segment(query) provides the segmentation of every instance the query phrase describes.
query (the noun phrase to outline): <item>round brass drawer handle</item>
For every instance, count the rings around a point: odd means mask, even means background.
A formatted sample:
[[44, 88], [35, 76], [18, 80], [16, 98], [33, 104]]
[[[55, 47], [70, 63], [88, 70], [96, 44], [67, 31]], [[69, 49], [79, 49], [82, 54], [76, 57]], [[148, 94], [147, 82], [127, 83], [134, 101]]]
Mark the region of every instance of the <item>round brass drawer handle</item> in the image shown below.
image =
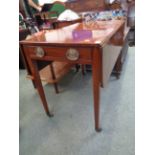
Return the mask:
[[36, 47], [35, 52], [35, 53], [37, 57], [41, 57], [45, 56], [45, 52], [44, 52], [43, 48], [39, 47]]
[[78, 60], [80, 55], [79, 56], [79, 51], [73, 48], [71, 48], [67, 50], [66, 54], [66, 58], [69, 60], [74, 61]]

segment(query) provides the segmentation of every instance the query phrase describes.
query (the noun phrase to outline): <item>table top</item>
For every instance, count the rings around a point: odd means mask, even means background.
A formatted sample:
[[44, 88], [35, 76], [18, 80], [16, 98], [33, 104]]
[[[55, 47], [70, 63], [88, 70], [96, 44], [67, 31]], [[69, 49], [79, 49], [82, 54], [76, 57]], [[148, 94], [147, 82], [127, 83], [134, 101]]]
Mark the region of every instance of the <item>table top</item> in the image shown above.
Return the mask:
[[84, 22], [78, 23], [68, 26], [59, 29], [51, 30], [44, 30], [34, 34], [27, 38], [28, 39], [19, 42], [22, 44], [50, 44], [59, 45], [63, 44], [75, 45], [79, 44], [86, 45], [104, 45], [117, 31], [124, 23], [124, 20], [112, 20], [108, 21], [94, 21], [87, 23]]

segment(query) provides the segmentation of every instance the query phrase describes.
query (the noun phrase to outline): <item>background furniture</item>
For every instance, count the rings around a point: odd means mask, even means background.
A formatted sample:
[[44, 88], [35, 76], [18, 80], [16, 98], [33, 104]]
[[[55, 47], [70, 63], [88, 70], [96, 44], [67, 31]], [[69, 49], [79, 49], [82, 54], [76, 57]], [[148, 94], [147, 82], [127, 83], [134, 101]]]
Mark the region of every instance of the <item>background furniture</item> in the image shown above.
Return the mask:
[[[29, 29], [23, 29], [19, 30], [19, 41], [24, 40], [29, 34], [30, 36], [30, 32]], [[22, 55], [21, 52], [20, 48], [19, 51], [19, 69], [25, 69], [25, 68]]]
[[121, 4], [121, 2], [116, 0], [112, 3], [110, 3], [106, 5], [106, 8], [110, 10], [122, 9]]
[[76, 12], [80, 12], [91, 11], [89, 10], [94, 11], [98, 11], [96, 10], [101, 11], [103, 11], [106, 7], [104, 0], [71, 0], [73, 1], [68, 1], [64, 4], [66, 4], [66, 8], [69, 9], [70, 9]]
[[71, 25], [77, 23], [81, 22], [84, 20], [81, 18], [78, 19], [69, 21], [63, 21], [55, 20], [53, 23], [54, 28], [60, 28]]
[[128, 9], [128, 15], [127, 24], [130, 28], [129, 41], [129, 45], [131, 46], [135, 46], [135, 0], [130, 0], [128, 3], [129, 8]]
[[53, 28], [53, 24], [52, 24], [63, 11], [66, 10], [65, 4], [61, 2], [57, 1], [51, 4], [44, 4], [42, 8], [42, 11], [37, 13], [33, 13], [35, 14], [33, 15], [35, 18], [38, 24], [38, 27], [41, 29], [49, 29]]

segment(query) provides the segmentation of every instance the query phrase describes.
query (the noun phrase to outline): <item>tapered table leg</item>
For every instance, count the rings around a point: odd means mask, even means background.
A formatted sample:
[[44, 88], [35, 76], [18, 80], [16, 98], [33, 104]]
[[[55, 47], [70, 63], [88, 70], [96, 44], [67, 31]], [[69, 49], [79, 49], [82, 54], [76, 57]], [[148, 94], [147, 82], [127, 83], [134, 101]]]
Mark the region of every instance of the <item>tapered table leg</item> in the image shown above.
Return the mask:
[[100, 74], [100, 85], [103, 89], [103, 59], [102, 58], [103, 54], [102, 50], [104, 49], [100, 48], [100, 54], [99, 52], [100, 56], [100, 72], [99, 70]]
[[80, 68], [79, 64], [75, 64], [76, 72], [78, 72]]
[[85, 75], [85, 65], [83, 63], [81, 66], [82, 71], [82, 75]]
[[[56, 79], [56, 78], [53, 66], [53, 61], [50, 65], [50, 66], [52, 77], [55, 81]], [[58, 86], [57, 82], [54, 82], [54, 88], [57, 95], [59, 93]]]
[[53, 116], [53, 114], [50, 114], [48, 106], [45, 95], [42, 84], [41, 82], [39, 73], [36, 61], [33, 60], [32, 63], [33, 63], [34, 71], [34, 78], [36, 86], [37, 89], [42, 102], [44, 108], [46, 113], [49, 117]]
[[121, 52], [118, 57], [115, 65], [114, 68], [116, 78], [119, 79], [120, 77], [121, 72], [122, 68], [121, 56]]
[[99, 116], [100, 118], [100, 87], [101, 77], [100, 73], [101, 63], [99, 60], [100, 60], [100, 52], [96, 47], [93, 52], [93, 62], [92, 66], [93, 76], [93, 87], [94, 103], [94, 113], [95, 125], [95, 129], [98, 133], [99, 132], [103, 129], [100, 128]]
[[34, 89], [36, 89], [36, 85], [33, 79], [32, 82]]

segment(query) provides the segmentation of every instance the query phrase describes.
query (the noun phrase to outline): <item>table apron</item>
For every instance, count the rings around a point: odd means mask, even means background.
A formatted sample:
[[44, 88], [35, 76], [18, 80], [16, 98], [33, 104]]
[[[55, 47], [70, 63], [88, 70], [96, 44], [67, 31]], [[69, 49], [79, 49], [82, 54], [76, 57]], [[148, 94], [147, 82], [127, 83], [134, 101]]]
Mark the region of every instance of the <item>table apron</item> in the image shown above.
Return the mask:
[[[25, 46], [24, 49], [25, 53], [29, 58], [33, 60], [48, 61], [64, 61], [70, 63], [91, 64], [92, 64], [93, 58], [92, 59], [93, 51], [93, 47], [62, 47], [58, 47], [36, 46]], [[78, 58], [74, 60], [72, 60], [67, 57], [67, 53], [70, 49], [73, 50], [77, 51], [78, 55]], [[44, 52], [44, 55], [42, 56], [38, 56], [36, 53], [36, 51], [38, 47], [42, 48]]]
[[92, 64], [92, 60], [82, 59], [74, 61], [69, 60], [65, 58], [61, 57], [48, 56], [44, 56], [44, 58], [40, 58], [36, 56], [33, 55], [29, 57], [33, 60], [44, 61], [56, 61], [65, 62], [77, 64]]

